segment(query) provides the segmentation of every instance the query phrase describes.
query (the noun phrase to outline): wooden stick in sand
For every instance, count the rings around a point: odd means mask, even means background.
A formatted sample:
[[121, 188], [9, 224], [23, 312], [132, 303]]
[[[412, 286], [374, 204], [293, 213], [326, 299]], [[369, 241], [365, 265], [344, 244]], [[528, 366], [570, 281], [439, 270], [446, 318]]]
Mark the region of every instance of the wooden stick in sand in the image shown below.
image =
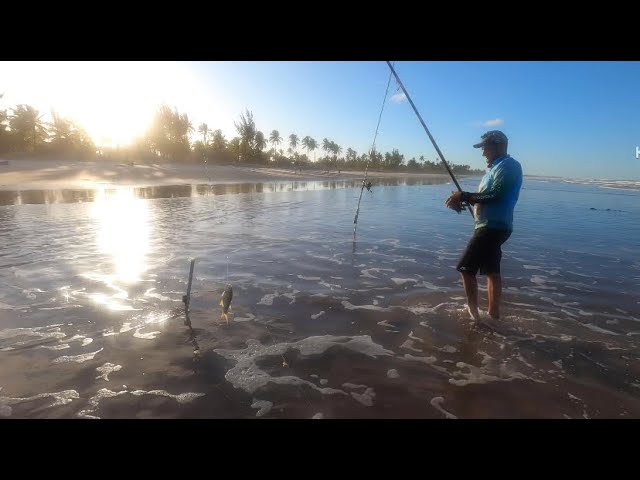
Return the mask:
[[195, 259], [192, 259], [190, 265], [190, 270], [188, 283], [187, 294], [183, 296], [182, 300], [185, 304], [185, 319], [184, 324], [190, 328], [192, 328], [190, 319], [189, 314], [190, 298], [192, 283], [193, 273], [194, 269]]

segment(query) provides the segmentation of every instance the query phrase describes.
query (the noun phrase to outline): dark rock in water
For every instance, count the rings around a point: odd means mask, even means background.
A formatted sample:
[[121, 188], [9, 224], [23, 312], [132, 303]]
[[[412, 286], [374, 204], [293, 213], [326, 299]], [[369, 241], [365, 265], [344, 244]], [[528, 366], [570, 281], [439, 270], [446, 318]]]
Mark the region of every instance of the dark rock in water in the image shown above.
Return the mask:
[[624, 210], [620, 210], [608, 208], [604, 209], [599, 209], [592, 207], [591, 206], [590, 210], [599, 211], [609, 211], [614, 212], [629, 213], [625, 211]]

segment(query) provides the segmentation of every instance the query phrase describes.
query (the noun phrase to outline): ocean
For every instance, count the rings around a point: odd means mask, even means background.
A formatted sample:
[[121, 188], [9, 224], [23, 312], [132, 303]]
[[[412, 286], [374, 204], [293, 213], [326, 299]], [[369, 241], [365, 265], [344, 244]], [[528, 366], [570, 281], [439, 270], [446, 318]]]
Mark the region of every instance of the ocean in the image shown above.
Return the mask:
[[[454, 185], [429, 181], [373, 179], [372, 193], [364, 190], [354, 242], [353, 221], [360, 191], [360, 181], [277, 182], [260, 184], [101, 188], [94, 190], [0, 192], [0, 228], [3, 240], [0, 263], [0, 418], [640, 418], [640, 182], [563, 180], [526, 178], [515, 213], [514, 232], [502, 249], [503, 300], [500, 325], [494, 332], [474, 324], [465, 313], [465, 296], [455, 265], [473, 231], [470, 213], [457, 214], [443, 205]], [[184, 302], [191, 258], [195, 263], [190, 310], [191, 329], [185, 325]], [[234, 287], [228, 325], [221, 317], [220, 296], [227, 283]], [[480, 310], [487, 312], [486, 281], [480, 276]], [[464, 190], [475, 191], [480, 178], [465, 178], [461, 183]]]

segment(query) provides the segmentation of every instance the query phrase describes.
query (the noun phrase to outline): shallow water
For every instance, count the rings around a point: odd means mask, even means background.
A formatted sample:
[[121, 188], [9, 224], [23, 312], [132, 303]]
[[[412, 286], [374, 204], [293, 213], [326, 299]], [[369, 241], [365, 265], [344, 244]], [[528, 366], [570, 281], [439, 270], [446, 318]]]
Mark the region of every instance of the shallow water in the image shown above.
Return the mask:
[[[501, 325], [495, 333], [473, 325], [464, 314], [465, 296], [454, 266], [473, 230], [469, 213], [455, 214], [442, 205], [453, 185], [374, 181], [373, 193], [363, 193], [356, 242], [352, 235], [354, 213], [360, 191], [359, 182], [286, 182], [269, 184], [101, 189], [90, 191], [0, 192], [0, 229], [4, 243], [0, 256], [0, 417], [157, 418], [164, 417], [425, 418], [640, 418], [640, 299], [640, 192], [631, 185], [526, 180], [516, 209], [515, 232], [503, 248], [504, 299]], [[194, 330], [185, 327], [183, 302], [191, 256], [196, 258], [190, 318]], [[227, 282], [234, 287], [229, 326], [220, 321], [219, 297]], [[463, 180], [463, 189], [475, 191], [479, 178]], [[486, 289], [481, 278], [481, 304], [486, 309]]]

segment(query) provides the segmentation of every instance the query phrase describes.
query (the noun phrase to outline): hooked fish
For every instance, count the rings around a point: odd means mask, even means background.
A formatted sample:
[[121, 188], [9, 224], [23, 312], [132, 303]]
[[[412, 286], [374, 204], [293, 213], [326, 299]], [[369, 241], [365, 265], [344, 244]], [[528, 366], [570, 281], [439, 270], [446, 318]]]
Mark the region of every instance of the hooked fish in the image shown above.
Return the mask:
[[222, 308], [222, 312], [221, 317], [222, 319], [224, 317], [227, 322], [227, 325], [229, 325], [228, 312], [232, 300], [233, 294], [233, 290], [231, 285], [227, 284], [222, 294], [221, 300], [220, 300], [219, 304]]

